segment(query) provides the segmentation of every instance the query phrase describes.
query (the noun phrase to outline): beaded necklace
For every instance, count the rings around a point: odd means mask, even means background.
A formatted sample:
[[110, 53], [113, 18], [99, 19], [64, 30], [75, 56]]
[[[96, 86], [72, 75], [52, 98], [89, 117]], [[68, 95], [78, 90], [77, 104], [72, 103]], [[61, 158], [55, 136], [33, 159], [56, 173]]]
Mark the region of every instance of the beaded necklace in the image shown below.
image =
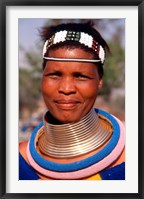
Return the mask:
[[109, 120], [113, 127], [113, 133], [109, 141], [104, 148], [95, 154], [85, 159], [83, 159], [79, 161], [74, 162], [65, 164], [53, 162], [45, 159], [37, 152], [36, 147], [36, 140], [37, 132], [43, 125], [43, 123], [40, 124], [34, 131], [30, 139], [29, 146], [29, 150], [32, 157], [35, 161], [38, 164], [42, 167], [49, 170], [53, 171], [64, 172], [75, 171], [86, 168], [100, 161], [104, 158], [111, 153], [117, 144], [120, 136], [120, 128], [118, 123], [116, 119], [108, 113], [104, 111], [97, 109], [95, 109], [96, 113], [101, 115], [105, 117]]
[[[59, 172], [51, 171], [47, 169], [45, 169], [36, 163], [34, 159], [32, 157], [29, 150], [29, 146], [28, 144], [27, 151], [27, 155], [30, 165], [38, 172], [45, 176], [56, 179], [70, 179], [68, 180], [76, 179], [80, 179], [88, 177], [97, 173], [106, 168], [110, 165], [119, 157], [123, 150], [125, 145], [125, 130], [123, 125], [121, 121], [116, 118], [117, 121], [120, 127], [120, 137], [118, 142], [116, 146], [111, 153], [104, 158], [100, 161], [84, 169], [79, 170], [71, 172]], [[40, 133], [40, 132], [41, 131], [37, 132]]]

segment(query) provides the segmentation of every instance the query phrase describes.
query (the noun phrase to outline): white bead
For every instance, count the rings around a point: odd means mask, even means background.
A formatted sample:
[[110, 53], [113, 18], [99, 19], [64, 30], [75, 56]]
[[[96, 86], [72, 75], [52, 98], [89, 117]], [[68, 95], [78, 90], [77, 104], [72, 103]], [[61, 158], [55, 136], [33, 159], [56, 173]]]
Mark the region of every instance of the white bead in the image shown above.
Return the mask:
[[100, 58], [102, 63], [104, 63], [105, 55], [104, 48], [103, 50], [102, 46], [100, 46], [99, 54], [99, 58]]
[[43, 50], [43, 57], [45, 53], [46, 53], [47, 49], [48, 40], [47, 40], [44, 45]]

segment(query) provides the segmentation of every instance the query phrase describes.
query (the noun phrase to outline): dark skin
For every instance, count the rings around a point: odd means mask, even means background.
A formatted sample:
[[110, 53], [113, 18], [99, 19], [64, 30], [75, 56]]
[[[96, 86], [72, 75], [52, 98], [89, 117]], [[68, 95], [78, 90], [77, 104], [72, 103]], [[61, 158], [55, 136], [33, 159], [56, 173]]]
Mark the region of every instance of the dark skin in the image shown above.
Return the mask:
[[[97, 66], [92, 63], [74, 62], [70, 62], [48, 61], [45, 68], [43, 72], [42, 82], [41, 87], [44, 100], [47, 107], [53, 116], [59, 121], [63, 123], [69, 123], [78, 121], [90, 111], [94, 104], [99, 90], [102, 86], [102, 80], [99, 76]], [[90, 59], [94, 58], [92, 54], [81, 49], [75, 48], [76, 49], [71, 49], [59, 48], [61, 49], [53, 50], [49, 51], [49, 56], [53, 57], [68, 58], [85, 58]]]
[[[64, 62], [48, 61], [44, 70], [42, 80], [41, 88], [45, 103], [48, 108], [53, 116], [58, 120], [63, 123], [73, 122], [78, 121], [91, 109], [96, 99], [99, 90], [102, 86], [102, 80], [99, 76], [96, 64], [89, 63], [69, 62]], [[86, 58], [90, 59], [93, 58], [93, 55], [80, 49], [74, 49], [70, 50], [62, 49], [58, 49], [49, 52], [49, 56], [57, 57], [70, 58]], [[65, 163], [77, 161], [81, 160], [90, 156], [94, 154], [103, 148], [106, 143], [104, 145], [97, 149], [84, 155], [72, 158], [64, 159], [58, 159], [47, 156], [41, 153], [37, 147], [38, 153], [43, 157], [48, 160], [60, 163]], [[20, 152], [26, 161], [29, 163], [27, 157], [26, 150], [27, 146], [27, 142], [23, 142], [20, 146]], [[112, 166], [119, 164], [124, 161], [124, 151], [118, 161], [114, 162]], [[47, 177], [39, 174], [38, 174], [41, 179], [51, 179]]]

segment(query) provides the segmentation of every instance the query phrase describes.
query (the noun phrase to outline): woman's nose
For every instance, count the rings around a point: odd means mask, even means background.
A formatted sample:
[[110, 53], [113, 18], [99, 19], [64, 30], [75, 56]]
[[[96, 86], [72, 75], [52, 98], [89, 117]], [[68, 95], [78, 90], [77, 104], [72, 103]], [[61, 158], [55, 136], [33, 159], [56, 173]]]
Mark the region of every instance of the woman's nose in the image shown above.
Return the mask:
[[76, 87], [74, 81], [70, 78], [63, 78], [60, 83], [59, 86], [59, 93], [62, 93], [66, 95], [72, 94], [76, 93]]

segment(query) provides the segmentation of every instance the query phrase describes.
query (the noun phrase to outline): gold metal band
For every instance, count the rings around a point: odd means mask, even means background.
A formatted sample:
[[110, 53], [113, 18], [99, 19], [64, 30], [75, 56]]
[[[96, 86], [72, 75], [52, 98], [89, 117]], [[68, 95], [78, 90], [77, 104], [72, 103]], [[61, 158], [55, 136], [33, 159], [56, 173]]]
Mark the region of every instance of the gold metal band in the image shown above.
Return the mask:
[[51, 124], [44, 120], [44, 133], [39, 137], [38, 142], [38, 146], [41, 152], [47, 155], [57, 158], [68, 158], [78, 156], [89, 152], [101, 146], [109, 139], [112, 134], [113, 130], [111, 124], [107, 119], [99, 117], [95, 112], [93, 108], [87, 115], [82, 118], [79, 122], [66, 124], [59, 125], [55, 125]]

